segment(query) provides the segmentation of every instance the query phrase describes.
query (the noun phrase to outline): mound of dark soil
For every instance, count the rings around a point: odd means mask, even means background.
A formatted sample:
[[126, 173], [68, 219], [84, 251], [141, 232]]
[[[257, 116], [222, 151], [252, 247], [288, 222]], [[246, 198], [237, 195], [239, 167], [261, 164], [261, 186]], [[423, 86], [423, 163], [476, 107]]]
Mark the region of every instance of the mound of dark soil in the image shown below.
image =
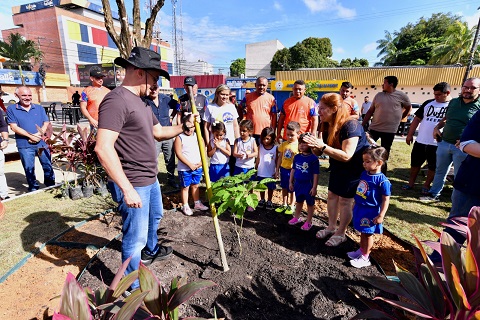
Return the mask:
[[[191, 218], [174, 211], [166, 212], [159, 229], [159, 234], [165, 243], [173, 246], [174, 254], [172, 258], [152, 264], [150, 268], [164, 286], [168, 286], [172, 278], [176, 276], [188, 277], [189, 282], [199, 279], [209, 279], [216, 282], [218, 286], [202, 291], [181, 307], [180, 313], [181, 317], [196, 316], [213, 318], [215, 307], [218, 318], [236, 319], [347, 319], [367, 308], [347, 290], [348, 286], [354, 288], [365, 296], [372, 297], [377, 293], [362, 277], [372, 275], [382, 275], [376, 266], [359, 269], [350, 266], [346, 253], [359, 247], [350, 240], [335, 248], [325, 247], [325, 241], [316, 239], [315, 233], [326, 226], [318, 219], [314, 217], [314, 226], [309, 232], [301, 231], [300, 226], [288, 226], [287, 221], [292, 217], [270, 211], [258, 210], [246, 215], [242, 229], [236, 228], [232, 217], [226, 213], [221, 216], [219, 220], [224, 245], [230, 270], [223, 272], [216, 238], [211, 216], [206, 213], [195, 213]], [[99, 254], [97, 258], [87, 269], [80, 279], [81, 284], [96, 289], [101, 285], [101, 278], [109, 285], [121, 262], [120, 241], [114, 241], [111, 246]], [[235, 228], [240, 232], [240, 245]]]

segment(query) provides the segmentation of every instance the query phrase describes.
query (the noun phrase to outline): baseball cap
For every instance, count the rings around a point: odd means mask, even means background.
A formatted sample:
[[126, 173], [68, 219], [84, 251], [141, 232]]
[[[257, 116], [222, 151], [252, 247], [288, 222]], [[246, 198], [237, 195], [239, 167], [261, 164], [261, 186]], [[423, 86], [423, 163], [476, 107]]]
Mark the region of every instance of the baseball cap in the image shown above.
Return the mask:
[[100, 69], [96, 68], [92, 68], [90, 71], [90, 76], [93, 77], [98, 78], [102, 77], [106, 77], [107, 76], [103, 74]]
[[146, 48], [140, 47], [134, 47], [131, 52], [129, 58], [127, 59], [120, 57], [115, 58], [114, 63], [125, 68], [129, 65], [133, 66], [140, 69], [147, 69], [159, 71], [161, 76], [165, 77], [166, 79], [170, 80], [170, 76], [167, 71], [163, 70], [161, 67], [161, 58], [160, 54], [156, 52]]
[[196, 84], [197, 84], [196, 80], [195, 78], [191, 76], [187, 76], [184, 80], [184, 85], [188, 85], [192, 86]]

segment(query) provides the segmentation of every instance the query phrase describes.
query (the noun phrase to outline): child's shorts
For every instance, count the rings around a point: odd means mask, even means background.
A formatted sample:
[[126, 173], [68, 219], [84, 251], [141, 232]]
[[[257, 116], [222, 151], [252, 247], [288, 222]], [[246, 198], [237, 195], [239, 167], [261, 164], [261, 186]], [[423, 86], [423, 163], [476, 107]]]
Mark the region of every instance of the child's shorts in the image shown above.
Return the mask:
[[237, 175], [242, 173], [246, 173], [251, 170], [255, 168], [243, 168], [235, 166], [234, 171], [234, 175]]
[[280, 167], [280, 184], [282, 189], [286, 189], [290, 192], [289, 188], [289, 184], [291, 169], [286, 169], [282, 167]]
[[315, 201], [315, 198], [308, 193], [310, 192], [304, 193], [298, 193], [295, 191], [296, 202], [299, 203], [303, 202], [304, 201], [306, 202], [308, 206], [310, 206], [314, 205]]
[[[266, 184], [267, 188], [270, 190], [275, 190], [276, 188], [276, 182], [270, 182]], [[258, 181], [260, 181], [266, 178], [268, 178], [270, 177], [261, 177], [257, 176], [255, 180]], [[272, 178], [271, 176], [270, 179], [271, 178]]]
[[215, 182], [219, 180], [221, 178], [227, 176], [231, 175], [230, 174], [229, 172], [230, 168], [228, 163], [224, 163], [226, 164], [211, 164], [209, 168], [209, 173], [211, 182]]
[[202, 167], [197, 169], [193, 171], [192, 170], [184, 171], [178, 171], [180, 182], [182, 188], [185, 188], [191, 185], [196, 185], [200, 183], [202, 177], [203, 171]]
[[361, 233], [372, 234], [374, 233], [381, 234], [383, 233], [383, 224], [374, 224], [373, 220], [379, 213], [379, 208], [375, 207], [370, 207], [355, 205], [353, 211], [353, 224], [355, 229]]

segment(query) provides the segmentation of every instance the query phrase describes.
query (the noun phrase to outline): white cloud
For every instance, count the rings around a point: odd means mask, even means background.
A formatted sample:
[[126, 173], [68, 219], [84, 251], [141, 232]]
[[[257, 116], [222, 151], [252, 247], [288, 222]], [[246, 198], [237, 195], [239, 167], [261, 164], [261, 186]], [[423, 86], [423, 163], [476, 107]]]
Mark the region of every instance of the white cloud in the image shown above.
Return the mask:
[[282, 11], [283, 9], [282, 5], [277, 1], [274, 1], [273, 7], [278, 11]]
[[469, 27], [472, 28], [472, 27], [477, 25], [479, 21], [480, 13], [480, 12], [475, 12], [475, 14], [471, 16], [463, 16], [463, 19], [467, 22]]
[[329, 12], [333, 11], [336, 12], [338, 17], [347, 19], [351, 19], [356, 16], [356, 10], [344, 7], [341, 3], [337, 2], [337, 0], [303, 0], [303, 1], [307, 7], [312, 13], [321, 12], [326, 11], [324, 12]]
[[336, 53], [341, 54], [345, 53], [345, 49], [344, 49], [341, 47], [335, 47], [337, 48], [333, 48], [333, 52]]
[[373, 51], [376, 50], [377, 44], [376, 42], [372, 42], [374, 43], [370, 43], [366, 45], [362, 48], [362, 52], [364, 53], [368, 53]]
[[[212, 19], [208, 16], [195, 20], [189, 15], [184, 13], [182, 17], [183, 35], [183, 58], [188, 61], [196, 61], [201, 60], [215, 64], [230, 65], [230, 56], [232, 52], [236, 52], [239, 47], [245, 48], [245, 43], [257, 42], [265, 31], [276, 26], [280, 27], [284, 25], [285, 21], [281, 20], [277, 21], [273, 24], [261, 24], [241, 26], [219, 25], [216, 19]], [[162, 38], [166, 38], [173, 47], [173, 41], [171, 41], [171, 16], [160, 10], [160, 23], [162, 27]], [[241, 55], [235, 58], [244, 57], [245, 51]]]
[[[10, 5], [3, 4], [1, 5], [0, 6], [0, 30], [10, 29], [15, 27], [13, 23], [12, 13], [12, 9]], [[0, 34], [0, 39], [1, 37], [1, 32]]]

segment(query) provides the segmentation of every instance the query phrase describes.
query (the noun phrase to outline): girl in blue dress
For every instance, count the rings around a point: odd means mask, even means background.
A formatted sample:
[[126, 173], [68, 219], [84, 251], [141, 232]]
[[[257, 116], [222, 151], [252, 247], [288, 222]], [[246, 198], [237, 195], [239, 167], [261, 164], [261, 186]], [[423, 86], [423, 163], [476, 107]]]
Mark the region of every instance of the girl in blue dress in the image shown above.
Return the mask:
[[356, 251], [347, 253], [351, 265], [357, 268], [367, 267], [371, 265], [369, 255], [373, 246], [373, 233], [383, 234], [383, 221], [389, 205], [389, 200], [391, 193], [391, 183], [381, 171], [386, 162], [388, 154], [385, 148], [378, 146], [372, 146], [363, 151], [363, 165], [365, 169], [360, 178], [356, 193], [354, 197], [355, 203], [353, 211], [353, 220], [354, 228], [361, 233], [360, 242], [360, 248]]

